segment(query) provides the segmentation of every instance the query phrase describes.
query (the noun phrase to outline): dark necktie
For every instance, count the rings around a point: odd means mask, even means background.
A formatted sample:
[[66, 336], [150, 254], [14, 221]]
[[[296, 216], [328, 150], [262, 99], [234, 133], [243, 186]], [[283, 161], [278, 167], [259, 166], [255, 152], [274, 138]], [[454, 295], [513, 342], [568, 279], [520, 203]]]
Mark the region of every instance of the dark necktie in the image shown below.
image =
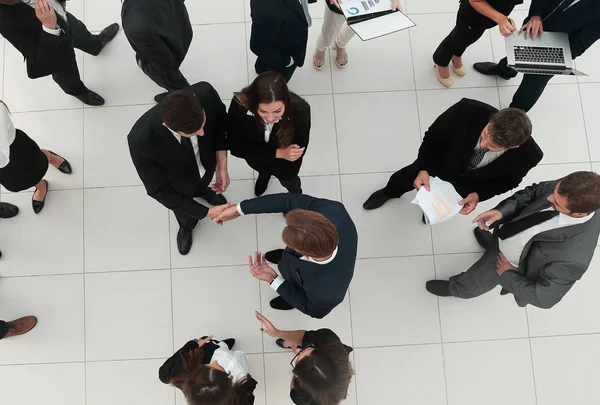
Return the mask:
[[511, 237], [523, 231], [547, 221], [559, 215], [559, 212], [555, 210], [548, 210], [546, 211], [541, 211], [516, 221], [510, 222], [504, 225], [497, 231], [495, 233], [499, 238], [503, 240]]
[[470, 171], [471, 170], [475, 169], [482, 161], [485, 155], [488, 151], [488, 150], [483, 148], [477, 147], [474, 151], [470, 159], [468, 167]]
[[197, 165], [197, 161], [193, 146], [189, 137], [181, 136], [181, 144], [189, 155], [191, 155], [192, 158], [195, 165]]

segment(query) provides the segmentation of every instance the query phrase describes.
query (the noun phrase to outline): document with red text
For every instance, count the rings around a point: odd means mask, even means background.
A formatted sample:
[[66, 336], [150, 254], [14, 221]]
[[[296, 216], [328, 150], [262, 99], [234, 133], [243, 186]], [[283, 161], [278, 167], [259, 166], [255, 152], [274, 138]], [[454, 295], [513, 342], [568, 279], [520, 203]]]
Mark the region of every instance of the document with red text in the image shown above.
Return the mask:
[[427, 224], [431, 225], [443, 222], [453, 217], [458, 214], [462, 207], [458, 203], [463, 199], [456, 191], [453, 185], [436, 177], [430, 177], [429, 183], [431, 191], [427, 191], [423, 185], [411, 203], [416, 204], [423, 210]]

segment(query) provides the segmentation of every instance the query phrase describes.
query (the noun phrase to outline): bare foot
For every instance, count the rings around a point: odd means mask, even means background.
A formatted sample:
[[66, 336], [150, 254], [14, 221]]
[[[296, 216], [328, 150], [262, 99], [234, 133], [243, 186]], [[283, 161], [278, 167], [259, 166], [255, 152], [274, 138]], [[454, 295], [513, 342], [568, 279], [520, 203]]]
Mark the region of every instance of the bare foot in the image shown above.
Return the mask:
[[348, 62], [348, 55], [345, 49], [346, 48], [341, 48], [338, 46], [336, 46], [336, 63], [338, 67], [342, 68], [346, 66]]
[[462, 59], [462, 58], [457, 56], [453, 56], [452, 58], [452, 62], [453, 66], [457, 69], [459, 69], [463, 66]]
[[46, 183], [42, 180], [36, 186], [37, 190], [34, 192], [33, 197], [32, 199], [36, 201], [43, 201], [47, 191]]
[[313, 66], [318, 70], [322, 69], [324, 65], [325, 61], [325, 51], [320, 51], [317, 49], [314, 54], [313, 57]]

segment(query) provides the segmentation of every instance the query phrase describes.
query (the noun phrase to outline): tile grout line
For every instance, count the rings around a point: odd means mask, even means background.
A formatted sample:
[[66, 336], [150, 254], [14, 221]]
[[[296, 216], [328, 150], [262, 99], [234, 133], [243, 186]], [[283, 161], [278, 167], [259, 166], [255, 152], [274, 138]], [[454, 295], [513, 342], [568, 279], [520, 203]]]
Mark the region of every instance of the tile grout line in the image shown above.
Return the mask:
[[591, 162], [593, 161], [592, 158], [591, 150], [589, 140], [589, 136], [587, 128], [585, 110], [584, 111], [583, 98], [581, 92], [581, 83], [579, 82], [579, 78], [577, 78], [577, 86], [579, 97], [580, 105], [582, 116], [586, 140], [586, 144], [588, 151], [588, 156], [590, 164], [590, 168], [591, 170], [592, 166]]
[[531, 364], [531, 368], [533, 384], [535, 400], [536, 405], [538, 405], [539, 401], [537, 391], [537, 386], [535, 372], [533, 354], [531, 337], [531, 333], [530, 329], [528, 311], [526, 307], [525, 310], [526, 318], [527, 322], [528, 342], [530, 353]]
[[[87, 309], [86, 304], [86, 259], [85, 236], [85, 189], [81, 191], [82, 197], [82, 241], [83, 281], [83, 312], [84, 318], [83, 322], [84, 334], [84, 405], [87, 405], [88, 401], [88, 395], [87, 388], [88, 384], [87, 377], [87, 320], [86, 313]], [[85, 112], [85, 108], [81, 108], [82, 126], [82, 131], [81, 135], [82, 143], [82, 157], [81, 161], [82, 181], [82, 186], [85, 187], [85, 120], [86, 116]], [[82, 58], [81, 74], [81, 78], [85, 79], [85, 58]], [[85, 0], [82, 3], [82, 12], [85, 17]]]

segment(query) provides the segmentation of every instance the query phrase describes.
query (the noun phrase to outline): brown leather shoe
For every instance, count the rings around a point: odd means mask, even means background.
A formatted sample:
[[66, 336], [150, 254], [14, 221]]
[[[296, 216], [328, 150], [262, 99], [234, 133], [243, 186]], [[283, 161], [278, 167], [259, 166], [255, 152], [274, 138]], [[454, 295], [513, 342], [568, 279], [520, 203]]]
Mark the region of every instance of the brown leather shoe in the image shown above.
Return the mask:
[[7, 338], [25, 334], [34, 328], [37, 324], [37, 318], [34, 316], [26, 316], [10, 322], [8, 322], [9, 329], [7, 334], [4, 336]]

